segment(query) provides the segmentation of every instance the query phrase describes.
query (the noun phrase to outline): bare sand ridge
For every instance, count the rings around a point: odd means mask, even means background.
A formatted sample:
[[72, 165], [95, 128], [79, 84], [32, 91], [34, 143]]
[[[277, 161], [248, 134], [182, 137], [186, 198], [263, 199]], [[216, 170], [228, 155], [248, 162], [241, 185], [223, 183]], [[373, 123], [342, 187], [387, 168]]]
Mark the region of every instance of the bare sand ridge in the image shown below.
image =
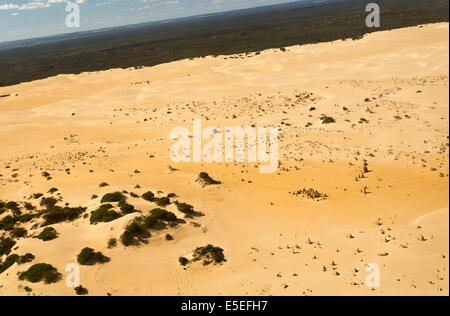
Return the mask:
[[[18, 238], [12, 252], [21, 255], [29, 252], [35, 256], [34, 262], [21, 265], [15, 264], [0, 275], [0, 295], [73, 295], [74, 291], [62, 281], [49, 285], [18, 280], [17, 274], [35, 263], [51, 263], [64, 277], [66, 264], [73, 262], [82, 248], [91, 247], [112, 259], [103, 265], [82, 266], [81, 283], [93, 295], [324, 295], [449, 295], [448, 134], [449, 110], [449, 24], [441, 23], [370, 34], [361, 39], [292, 47], [244, 55], [211, 57], [180, 61], [149, 68], [114, 70], [76, 75], [64, 75], [0, 89], [0, 109], [0, 200], [27, 201], [38, 206], [38, 200], [29, 199], [31, 194], [58, 188], [62, 201], [87, 207], [89, 212], [98, 208], [100, 201], [90, 196], [125, 190], [141, 194], [149, 190], [162, 196], [174, 192], [177, 200], [190, 203], [205, 216], [185, 219], [186, 223], [163, 231], [152, 231], [148, 243], [139, 246], [107, 248], [108, 239], [119, 238], [128, 222], [140, 214], [131, 214], [109, 223], [91, 225], [88, 218], [52, 225], [59, 234], [57, 239], [45, 242], [35, 238]], [[280, 130], [280, 168], [276, 174], [260, 174], [256, 164], [171, 163], [169, 131], [177, 125], [191, 129], [194, 118], [201, 118], [204, 126], [278, 126]], [[204, 266], [198, 261], [183, 268], [177, 259], [206, 244], [223, 247], [227, 263]], [[365, 265], [377, 263], [381, 270], [381, 288], [367, 288]], [[201, 187], [194, 181], [202, 170], [221, 181], [220, 185]], [[312, 188], [329, 196], [317, 202], [292, 192]], [[129, 197], [128, 202], [144, 213], [157, 206], [140, 198]], [[28, 237], [39, 234], [41, 219], [35, 219], [22, 227], [28, 228]], [[172, 204], [166, 208], [182, 219], [184, 215]], [[322, 116], [332, 117], [336, 123], [322, 124]], [[368, 172], [363, 173], [364, 159], [368, 162]], [[172, 242], [165, 239], [167, 232], [173, 236]], [[43, 177], [41, 172], [49, 172], [51, 179]], [[99, 188], [100, 182], [107, 182], [110, 186]]]

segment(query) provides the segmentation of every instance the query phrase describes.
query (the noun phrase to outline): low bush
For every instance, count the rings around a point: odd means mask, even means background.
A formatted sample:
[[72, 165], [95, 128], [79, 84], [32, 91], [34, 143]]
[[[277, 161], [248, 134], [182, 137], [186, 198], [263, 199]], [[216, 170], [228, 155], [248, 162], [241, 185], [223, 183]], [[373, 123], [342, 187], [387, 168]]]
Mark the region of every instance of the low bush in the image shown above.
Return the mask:
[[161, 207], [165, 207], [171, 204], [170, 199], [167, 197], [162, 197], [160, 198], [155, 198], [153, 202], [158, 206]]
[[18, 260], [19, 256], [17, 254], [14, 254], [10, 255], [6, 258], [4, 263], [1, 263], [0, 261], [0, 274], [2, 273], [12, 266]]
[[96, 263], [102, 264], [110, 261], [110, 259], [102, 254], [101, 252], [96, 252], [91, 248], [87, 247], [83, 249], [82, 249], [80, 253], [78, 254], [77, 259], [78, 263], [82, 265], [92, 266], [93, 265], [98, 264]]
[[55, 198], [51, 197], [46, 197], [48, 198], [42, 198], [40, 202], [40, 206], [44, 206], [47, 208], [45, 209], [50, 209], [54, 207], [56, 205], [57, 201]]
[[204, 184], [209, 185], [217, 185], [222, 183], [219, 181], [217, 181], [210, 177], [208, 173], [204, 172], [202, 172], [199, 174], [199, 178]]
[[126, 215], [127, 214], [129, 214], [137, 212], [134, 206], [126, 203], [122, 203], [119, 207], [120, 207], [121, 212]]
[[118, 202], [121, 202], [125, 200], [125, 196], [120, 192], [113, 192], [115, 193], [110, 193], [106, 194], [102, 197], [101, 201], [102, 205], [104, 203]]
[[88, 290], [82, 286], [80, 285], [76, 287], [75, 286], [74, 290], [76, 294], [82, 296], [82, 295], [86, 295], [88, 294]]
[[16, 228], [12, 229], [10, 233], [12, 237], [17, 238], [21, 238], [26, 236], [27, 234], [27, 230], [25, 228], [19, 227], [20, 228]]
[[151, 237], [150, 236], [149, 232], [142, 227], [137, 221], [133, 221], [126, 227], [124, 232], [121, 236], [120, 238], [123, 245], [126, 246], [135, 245], [139, 243], [139, 240], [142, 240], [146, 238]]
[[7, 215], [1, 220], [0, 221], [0, 229], [7, 231], [9, 231], [13, 229], [16, 222], [15, 218], [13, 216], [9, 215]]
[[47, 227], [43, 229], [43, 231], [35, 238], [45, 241], [49, 241], [57, 238], [57, 232], [54, 228], [50, 227]]
[[43, 281], [47, 284], [55, 283], [61, 279], [61, 275], [58, 272], [56, 268], [49, 264], [44, 263], [40, 263], [32, 266], [26, 271], [19, 274], [19, 280], [26, 280], [32, 283], [37, 283]]
[[336, 123], [335, 119], [333, 117], [329, 117], [329, 116], [324, 115], [320, 118], [322, 122], [322, 124], [327, 124]]
[[11, 252], [11, 250], [16, 243], [15, 241], [10, 238], [6, 238], [2, 237], [0, 239], [0, 256], [7, 255]]
[[121, 217], [121, 215], [112, 209], [114, 207], [110, 204], [105, 204], [101, 206], [97, 210], [92, 212], [90, 218], [90, 223], [93, 224], [103, 222], [110, 222], [115, 220]]
[[147, 192], [142, 195], [142, 198], [147, 201], [153, 202], [155, 198], [155, 195], [150, 191]]
[[176, 205], [178, 210], [183, 213], [186, 214], [190, 214], [194, 213], [194, 209], [193, 206], [186, 203], [180, 203], [177, 201], [176, 200], [175, 205]]
[[199, 247], [195, 249], [193, 254], [194, 258], [193, 261], [196, 261], [203, 260], [203, 264], [206, 265], [213, 263], [218, 264], [223, 262], [226, 261], [223, 253], [223, 249], [219, 247], [215, 247], [212, 245], [208, 245], [204, 247]]
[[189, 262], [189, 260], [187, 258], [183, 257], [179, 257], [178, 262], [181, 264], [179, 265], [186, 266]]
[[82, 213], [86, 211], [86, 208], [80, 207], [73, 208], [67, 207], [60, 207], [56, 206], [51, 209], [45, 212], [44, 213], [43, 217], [45, 221], [43, 225], [44, 226], [46, 226], [62, 222], [68, 221], [72, 221], [78, 219]]

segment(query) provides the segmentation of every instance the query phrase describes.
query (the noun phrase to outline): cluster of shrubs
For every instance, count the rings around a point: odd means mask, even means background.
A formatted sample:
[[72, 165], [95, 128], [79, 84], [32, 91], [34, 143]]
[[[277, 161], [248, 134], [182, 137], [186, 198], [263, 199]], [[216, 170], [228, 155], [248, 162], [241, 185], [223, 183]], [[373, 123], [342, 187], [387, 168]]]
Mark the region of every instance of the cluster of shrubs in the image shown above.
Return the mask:
[[136, 245], [140, 243], [138, 242], [143, 242], [145, 239], [150, 237], [150, 234], [136, 218], [134, 221], [127, 225], [124, 232], [121, 236], [120, 239], [123, 245], [127, 247], [127, 246]]
[[101, 252], [97, 252], [93, 249], [88, 247], [82, 249], [80, 253], [78, 254], [77, 259], [78, 263], [82, 265], [86, 265], [90, 266], [94, 265], [98, 263], [101, 264], [106, 263], [110, 261], [110, 259], [102, 254]]
[[120, 202], [125, 201], [125, 196], [120, 192], [113, 192], [115, 193], [110, 193], [106, 194], [102, 197], [101, 202], [102, 204], [105, 203]]
[[[222, 248], [214, 246], [210, 244], [203, 247], [199, 247], [195, 249], [193, 253], [193, 257], [192, 261], [195, 262], [203, 260], [203, 265], [208, 265], [213, 263], [216, 264], [220, 264], [226, 261], [224, 254], [224, 250]], [[185, 266], [190, 262], [187, 258], [183, 257], [179, 257], [178, 261], [179, 261], [180, 265]]]
[[212, 263], [217, 264], [219, 264], [226, 261], [225, 258], [224, 254], [224, 250], [222, 248], [213, 246], [214, 245], [209, 244], [209, 245], [203, 247], [199, 247], [194, 250], [193, 255], [193, 260], [194, 262], [202, 260], [204, 265], [208, 265]]
[[124, 246], [136, 245], [143, 241], [151, 236], [147, 229], [157, 229], [161, 227], [165, 227], [166, 223], [176, 223], [178, 219], [176, 215], [172, 212], [162, 209], [157, 208], [150, 211], [149, 216], [137, 218], [126, 227], [124, 232], [120, 238], [121, 241]]
[[32, 283], [37, 283], [42, 281], [46, 284], [56, 283], [61, 279], [61, 275], [56, 268], [49, 264], [44, 263], [40, 263], [32, 266], [26, 271], [19, 274], [19, 280], [26, 280]]
[[[90, 221], [92, 225], [93, 224], [103, 222], [110, 222], [115, 220], [125, 215], [133, 213], [138, 212], [133, 205], [126, 203], [126, 198], [123, 194], [119, 192], [105, 194], [101, 201], [102, 205], [96, 210], [91, 213]], [[121, 213], [114, 210], [114, 206], [108, 203], [113, 203], [118, 201], [118, 206], [121, 212]]]
[[16, 254], [9, 255], [5, 260], [5, 262], [0, 262], [0, 274], [7, 270], [10, 266], [11, 267], [14, 263], [23, 264], [33, 261], [35, 257], [31, 253], [27, 253], [26, 255], [20, 256]]
[[89, 294], [87, 289], [80, 285], [76, 287], [75, 286], [74, 290], [76, 294], [76, 295], [80, 295], [80, 296]]
[[9, 254], [16, 243], [15, 241], [10, 238], [8, 238], [0, 237], [0, 256], [6, 255], [10, 255]]
[[43, 229], [43, 230], [36, 238], [41, 240], [44, 241], [49, 241], [57, 238], [57, 231], [52, 227], [47, 227]]
[[185, 203], [181, 203], [177, 201], [174, 204], [176, 205], [178, 210], [183, 213], [189, 215], [191, 215], [195, 213], [194, 208], [192, 205]]
[[158, 209], [158, 208], [150, 211], [150, 215], [146, 217], [145, 216], [144, 222], [147, 228], [155, 228], [159, 223], [164, 222], [176, 222], [177, 220], [177, 216], [172, 212], [167, 211], [163, 209]]
[[75, 220], [79, 218], [83, 212], [85, 212], [87, 208], [81, 207], [77, 207], [73, 208], [69, 207], [64, 207], [54, 206], [49, 209], [43, 212], [43, 216], [44, 222], [43, 226], [46, 226], [62, 222]]
[[93, 224], [103, 222], [110, 222], [115, 220], [121, 217], [121, 214], [113, 210], [114, 206], [110, 204], [103, 204], [96, 210], [91, 213], [90, 219], [90, 223]]

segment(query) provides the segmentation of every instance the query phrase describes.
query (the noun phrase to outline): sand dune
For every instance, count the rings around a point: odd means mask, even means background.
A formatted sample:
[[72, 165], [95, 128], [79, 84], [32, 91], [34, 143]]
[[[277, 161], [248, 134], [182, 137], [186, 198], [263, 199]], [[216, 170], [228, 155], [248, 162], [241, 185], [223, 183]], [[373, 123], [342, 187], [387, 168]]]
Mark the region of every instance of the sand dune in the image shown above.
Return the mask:
[[[74, 290], [61, 281], [48, 285], [18, 280], [17, 274], [40, 262], [52, 264], [65, 277], [66, 264], [75, 262], [82, 247], [90, 247], [111, 258], [109, 263], [81, 267], [81, 284], [93, 295], [323, 295], [448, 295], [449, 266], [448, 181], [449, 27], [447, 22], [371, 34], [358, 41], [349, 40], [277, 49], [245, 55], [211, 57], [180, 61], [149, 68], [127, 69], [59, 76], [0, 89], [0, 107], [0, 200], [29, 202], [38, 207], [39, 201], [30, 197], [34, 192], [62, 198], [60, 204], [88, 207], [87, 214], [99, 207], [101, 197], [106, 193], [125, 190], [140, 195], [150, 190], [161, 197], [174, 192], [178, 201], [191, 204], [204, 215], [186, 219], [173, 203], [166, 208], [185, 221], [174, 227], [152, 231], [147, 243], [138, 246], [107, 248], [108, 239], [119, 238], [128, 222], [158, 206], [129, 194], [127, 201], [143, 213], [129, 214], [111, 222], [91, 225], [88, 217], [52, 225], [60, 235], [47, 243], [35, 238], [17, 238], [12, 254], [33, 253], [33, 263], [15, 264], [0, 275], [0, 295], [74, 295]], [[192, 119], [202, 119], [204, 126], [279, 126], [281, 166], [275, 174], [260, 174], [256, 164], [174, 163], [169, 159], [170, 131], [177, 126], [192, 128]], [[222, 264], [204, 266], [199, 261], [183, 267], [177, 262], [180, 256], [189, 256], [195, 248], [206, 244], [222, 247], [227, 261]], [[381, 286], [373, 289], [366, 286], [366, 265], [372, 262], [380, 266]], [[221, 181], [220, 185], [200, 187], [195, 181], [202, 170]], [[312, 188], [328, 195], [325, 200], [315, 201], [293, 191]], [[41, 232], [41, 219], [34, 219], [23, 226], [31, 237]], [[334, 118], [334, 124], [322, 124], [321, 115]], [[369, 172], [363, 173], [363, 160], [368, 162]], [[58, 189], [57, 193], [45, 194], [53, 187]], [[41, 175], [48, 171], [51, 180]], [[173, 236], [174, 240], [166, 240], [166, 234]], [[0, 230], [2, 237], [11, 233]], [[110, 186], [98, 187], [105, 181]]]

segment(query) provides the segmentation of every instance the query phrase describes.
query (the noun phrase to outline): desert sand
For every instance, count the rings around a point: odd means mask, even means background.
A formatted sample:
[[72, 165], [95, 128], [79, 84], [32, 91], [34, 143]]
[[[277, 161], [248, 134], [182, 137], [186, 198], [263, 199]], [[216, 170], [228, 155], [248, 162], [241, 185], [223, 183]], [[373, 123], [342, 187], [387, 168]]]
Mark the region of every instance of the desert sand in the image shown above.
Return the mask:
[[[449, 26], [447, 22], [369, 34], [361, 39], [275, 49], [244, 55], [210, 57], [179, 61], [148, 68], [124, 69], [59, 76], [0, 89], [0, 111], [0, 200], [30, 202], [39, 208], [39, 202], [29, 195], [57, 188], [63, 204], [88, 207], [87, 214], [100, 206], [99, 197], [106, 193], [125, 190], [140, 195], [149, 190], [160, 196], [175, 192], [178, 201], [191, 204], [204, 215], [185, 219], [185, 223], [162, 231], [152, 231], [147, 243], [138, 246], [107, 248], [109, 238], [119, 238], [128, 222], [157, 206], [140, 198], [129, 197], [127, 201], [143, 213], [128, 214], [112, 222], [91, 225], [88, 217], [53, 225], [59, 237], [47, 242], [32, 237], [42, 231], [40, 218], [23, 225], [28, 231], [28, 238], [17, 238], [12, 253], [35, 255], [33, 262], [21, 265], [15, 264], [0, 275], [0, 295], [76, 295], [65, 283], [66, 264], [75, 263], [81, 248], [90, 247], [109, 257], [110, 262], [93, 266], [81, 266], [81, 284], [93, 295], [297, 295], [449, 295], [449, 125]], [[260, 174], [256, 163], [172, 163], [168, 151], [175, 142], [168, 137], [175, 126], [192, 127], [191, 119], [202, 119], [203, 126], [277, 126], [280, 134], [280, 167], [275, 174]], [[64, 276], [61, 281], [49, 285], [18, 280], [17, 274], [35, 263], [50, 263]], [[223, 248], [227, 262], [203, 266], [200, 261], [182, 267], [177, 259], [208, 243]], [[366, 287], [366, 265], [373, 263], [380, 267], [380, 288]], [[222, 184], [203, 187], [194, 182], [200, 172], [207, 172]], [[327, 199], [313, 200], [292, 192], [312, 188], [327, 195]], [[166, 208], [182, 219], [184, 215], [172, 204]], [[335, 123], [322, 124], [321, 115], [334, 118]], [[368, 164], [368, 172], [363, 173], [364, 159]], [[42, 176], [43, 171], [52, 175], [49, 180]], [[166, 241], [165, 234], [173, 235], [174, 240]], [[104, 181], [110, 186], [98, 187]], [[0, 230], [5, 238], [10, 233]]]

